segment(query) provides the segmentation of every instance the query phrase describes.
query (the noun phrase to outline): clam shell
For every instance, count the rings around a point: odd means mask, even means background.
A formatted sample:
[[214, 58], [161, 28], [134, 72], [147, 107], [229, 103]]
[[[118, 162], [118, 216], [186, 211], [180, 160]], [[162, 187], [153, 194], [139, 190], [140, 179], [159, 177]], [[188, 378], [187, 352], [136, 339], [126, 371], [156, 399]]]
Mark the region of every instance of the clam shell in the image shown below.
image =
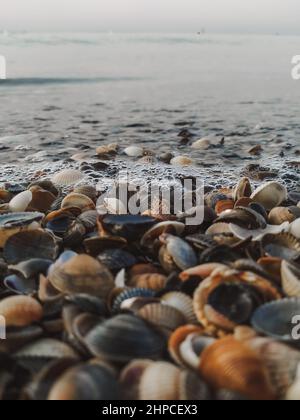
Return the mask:
[[84, 174], [81, 171], [73, 169], [67, 169], [57, 173], [52, 177], [51, 181], [56, 185], [64, 187], [65, 186], [70, 186], [75, 184], [82, 180], [84, 178]]
[[51, 389], [48, 396], [48, 401], [103, 401], [119, 399], [119, 389], [118, 382], [109, 370], [97, 365], [80, 365], [70, 369], [61, 376], [56, 382]]
[[65, 197], [61, 204], [61, 208], [75, 207], [80, 208], [82, 212], [90, 210], [95, 210], [95, 205], [93, 201], [88, 197], [86, 195], [75, 193], [71, 193]]
[[288, 197], [286, 187], [282, 185], [275, 181], [271, 181], [262, 185], [255, 190], [251, 196], [253, 200], [261, 204], [267, 210], [271, 210], [276, 207], [281, 205]]
[[141, 380], [139, 386], [139, 399], [152, 401], [153, 400], [179, 400], [179, 382], [181, 371], [178, 367], [166, 362], [157, 362], [149, 365], [145, 370], [142, 375]]
[[178, 156], [171, 159], [170, 164], [174, 166], [190, 166], [194, 164], [194, 163], [193, 159], [192, 159], [187, 156]]
[[235, 188], [233, 192], [233, 199], [235, 202], [243, 198], [248, 198], [250, 197], [252, 193], [252, 189], [251, 184], [249, 178], [245, 177], [243, 177], [238, 183]]
[[299, 239], [300, 239], [300, 218], [296, 220], [290, 225], [289, 231], [293, 236]]
[[74, 188], [73, 192], [77, 194], [80, 194], [86, 196], [92, 200], [93, 201], [95, 201], [97, 197], [97, 191], [95, 187], [91, 185], [83, 184], [84, 185], [80, 185]]
[[216, 223], [209, 227], [206, 232], [205, 234], [215, 236], [213, 235], [231, 234], [230, 224], [226, 223], [223, 223], [219, 222], [221, 223]]
[[173, 307], [164, 304], [154, 303], [150, 303], [143, 306], [137, 313], [137, 315], [154, 325], [168, 332], [173, 331], [180, 326], [185, 324], [185, 318], [183, 314], [178, 310]]
[[97, 326], [89, 332], [85, 338], [85, 342], [92, 354], [98, 357], [104, 357], [105, 359], [117, 362], [128, 362], [135, 358], [159, 358], [165, 347], [165, 341], [162, 335], [152, 328], [144, 321], [141, 318], [126, 314], [122, 314], [107, 320]]
[[161, 234], [166, 233], [174, 233], [179, 236], [184, 232], [185, 228], [185, 227], [184, 223], [172, 221], [168, 221], [164, 222], [161, 222], [157, 224], [148, 230], [144, 235], [141, 240], [141, 245], [144, 247], [152, 246], [155, 239], [158, 239]]
[[160, 251], [160, 261], [163, 267], [168, 271], [172, 271], [172, 261], [178, 269], [184, 270], [196, 266], [198, 262], [198, 259], [192, 247], [186, 242], [180, 238], [167, 234], [163, 234], [160, 238], [161, 242], [165, 244], [165, 247], [162, 247]]
[[300, 256], [300, 241], [292, 235], [287, 233], [282, 233], [278, 235], [271, 235], [271, 234], [264, 236], [261, 242], [262, 248], [266, 255], [272, 257], [284, 259], [289, 260], [297, 260]]
[[257, 309], [252, 318], [252, 325], [258, 332], [281, 341], [293, 344], [299, 344], [299, 340], [293, 338], [293, 330], [294, 326], [293, 321], [294, 317], [299, 316], [300, 312], [300, 298], [288, 298], [279, 301], [275, 301], [264, 305]]
[[87, 255], [83, 254], [73, 256], [64, 263], [59, 259], [50, 269], [49, 274], [49, 279], [54, 288], [64, 293], [69, 293], [73, 294], [80, 293], [94, 294], [100, 297], [106, 297], [114, 287], [114, 278], [108, 269], [95, 259]]
[[106, 229], [112, 233], [125, 238], [132, 241], [139, 239], [143, 236], [145, 232], [153, 226], [157, 222], [154, 218], [146, 216], [122, 215], [108, 215], [103, 218], [103, 224]]
[[229, 226], [230, 230], [235, 237], [241, 240], [245, 240], [252, 237], [253, 242], [259, 241], [266, 235], [271, 234], [276, 235], [285, 232], [287, 232], [289, 228], [289, 224], [290, 223], [286, 222], [279, 226], [274, 225], [269, 225], [264, 229], [249, 230], [247, 229], [242, 228], [234, 224], [230, 224]]
[[193, 305], [193, 301], [191, 297], [183, 293], [179, 292], [168, 292], [161, 297], [161, 301], [169, 306], [173, 307], [182, 313], [186, 319], [186, 322], [190, 324], [194, 324], [198, 322], [197, 321], [194, 311]]
[[43, 309], [41, 305], [34, 299], [28, 296], [14, 296], [3, 299], [0, 303], [0, 315], [4, 317], [8, 327], [15, 326], [17, 327], [28, 326], [34, 322], [38, 321], [42, 318], [43, 314]]
[[36, 229], [40, 226], [41, 221], [44, 216], [42, 213], [29, 212], [27, 213], [20, 213], [0, 214], [0, 248], [3, 248], [8, 238], [21, 231]]
[[56, 199], [56, 196], [49, 191], [43, 189], [37, 186], [32, 186], [30, 190], [32, 194], [32, 199], [30, 203], [29, 202], [29, 207], [32, 209], [45, 213], [50, 210], [50, 209], [52, 205]]
[[[185, 362], [182, 357], [181, 350], [181, 344], [185, 341], [187, 337], [196, 335], [201, 336], [205, 330], [201, 326], [195, 325], [191, 325], [187, 324], [180, 327], [173, 332], [169, 339], [168, 345], [168, 349], [170, 354], [172, 358], [177, 364], [182, 366], [186, 366]], [[198, 359], [197, 357], [197, 367], [198, 365]], [[194, 360], [194, 353], [193, 355], [193, 362]]]
[[43, 338], [27, 345], [14, 354], [15, 359], [30, 359], [40, 358], [52, 360], [53, 359], [59, 359], [66, 358], [78, 360], [78, 356], [76, 352], [68, 345], [60, 341], [53, 339], [47, 338]]
[[3, 253], [4, 257], [8, 264], [17, 264], [23, 261], [31, 259], [43, 259], [54, 260], [58, 253], [58, 246], [55, 239], [51, 234], [41, 230], [34, 230], [30, 231], [22, 231], [10, 237], [5, 244]]
[[215, 207], [215, 211], [218, 216], [222, 214], [224, 211], [233, 210], [234, 208], [234, 202], [231, 200], [221, 200], [219, 201], [218, 201]]
[[126, 365], [126, 367], [122, 370], [119, 381], [121, 385], [122, 389], [122, 395], [124, 400], [138, 400], [139, 396], [139, 384], [144, 371], [149, 366], [154, 362], [148, 359], [138, 359], [132, 361]]
[[155, 292], [153, 290], [141, 288], [133, 288], [131, 289], [126, 289], [123, 291], [114, 299], [112, 307], [112, 312], [116, 313], [117, 312], [119, 311], [123, 302], [129, 299], [136, 298], [151, 298], [155, 296]]
[[10, 353], [14, 352], [18, 350], [27, 344], [42, 337], [44, 330], [40, 327], [35, 325], [31, 325], [31, 326], [8, 329], [5, 340], [1, 340], [0, 345], [0, 351], [4, 353]]
[[296, 297], [300, 298], [300, 268], [293, 265], [286, 261], [283, 261], [281, 267], [282, 287], [286, 295], [290, 297]]
[[269, 220], [270, 224], [275, 225], [280, 225], [286, 222], [292, 223], [296, 218], [291, 209], [284, 207], [275, 207], [269, 214]]
[[96, 154], [99, 156], [105, 156], [111, 154], [115, 154], [118, 152], [119, 146], [117, 143], [110, 143], [112, 144], [104, 145], [100, 146], [96, 148]]
[[27, 191], [22, 192], [14, 197], [10, 202], [9, 205], [9, 210], [12, 212], [24, 212], [28, 207], [32, 200], [33, 196], [31, 191], [27, 190]]
[[270, 384], [267, 371], [259, 357], [245, 345], [237, 341], [231, 337], [219, 340], [205, 349], [202, 355], [199, 369], [204, 379], [213, 387], [217, 389], [226, 389], [237, 392], [250, 398], [258, 400], [267, 400], [274, 399], [275, 396]]

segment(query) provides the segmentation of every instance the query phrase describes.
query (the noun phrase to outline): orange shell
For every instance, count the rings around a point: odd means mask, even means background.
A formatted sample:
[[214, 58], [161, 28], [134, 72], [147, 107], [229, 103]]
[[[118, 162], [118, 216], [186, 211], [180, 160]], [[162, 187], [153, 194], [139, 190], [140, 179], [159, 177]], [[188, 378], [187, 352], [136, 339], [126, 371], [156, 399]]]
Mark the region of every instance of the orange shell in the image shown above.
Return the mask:
[[3, 299], [0, 303], [0, 315], [4, 317], [6, 322], [6, 326], [9, 327], [13, 326], [16, 327], [22, 327], [31, 325], [33, 322], [38, 321], [42, 318], [43, 314], [43, 309], [39, 302], [32, 298], [28, 296], [13, 296]]
[[218, 201], [215, 207], [216, 214], [219, 215], [225, 211], [228, 210], [232, 210], [234, 207], [234, 202], [231, 200], [221, 200], [219, 201]]

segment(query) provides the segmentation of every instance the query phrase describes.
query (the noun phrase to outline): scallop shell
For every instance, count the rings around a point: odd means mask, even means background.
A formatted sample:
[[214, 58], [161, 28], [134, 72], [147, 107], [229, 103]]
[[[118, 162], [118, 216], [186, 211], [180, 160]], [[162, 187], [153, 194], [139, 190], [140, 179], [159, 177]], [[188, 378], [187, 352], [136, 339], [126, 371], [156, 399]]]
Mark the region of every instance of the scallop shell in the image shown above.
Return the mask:
[[300, 340], [293, 337], [293, 327], [294, 329], [293, 319], [300, 314], [300, 298], [288, 298], [285, 299], [265, 304], [256, 310], [252, 318], [252, 325], [256, 331], [265, 335], [276, 339], [276, 340], [298, 345]]
[[190, 166], [194, 164], [194, 163], [193, 159], [192, 159], [187, 156], [178, 156], [171, 159], [170, 164], [174, 166]]
[[125, 154], [130, 157], [137, 157], [135, 158], [142, 157], [144, 154], [144, 149], [142, 147], [136, 146], [128, 146], [124, 151]]
[[62, 186], [62, 187], [66, 186], [70, 186], [75, 184], [82, 180], [84, 178], [84, 174], [81, 171], [73, 169], [67, 169], [57, 173], [52, 177], [51, 181], [56, 185]]
[[194, 324], [198, 322], [197, 321], [194, 311], [193, 305], [193, 301], [191, 297], [183, 293], [179, 292], [168, 292], [161, 297], [161, 301], [169, 306], [170, 306], [176, 309], [182, 313], [185, 317], [186, 318], [186, 322], [190, 324]]
[[114, 278], [108, 269], [97, 260], [87, 255], [83, 254], [73, 256], [65, 262], [59, 260], [49, 269], [49, 280], [54, 287], [61, 292], [66, 293], [83, 293], [94, 294], [100, 297], [106, 297], [114, 287]]
[[17, 264], [23, 261], [35, 258], [53, 260], [57, 257], [58, 251], [58, 246], [54, 237], [49, 233], [42, 230], [33, 230], [31, 231], [27, 230], [15, 234], [8, 239], [5, 244], [3, 253], [4, 257], [8, 264]]
[[24, 212], [28, 207], [32, 200], [33, 196], [31, 191], [27, 190], [27, 191], [22, 192], [14, 197], [9, 203], [9, 210], [16, 213], [20, 212]]
[[89, 365], [85, 364], [74, 367], [65, 372], [55, 383], [51, 389], [48, 396], [49, 401], [103, 401], [119, 399], [119, 387], [116, 379], [109, 370], [97, 365]]
[[159, 332], [152, 328], [144, 321], [141, 318], [126, 314], [122, 314], [109, 319], [103, 322], [91, 330], [85, 338], [85, 343], [92, 354], [98, 357], [117, 362], [127, 362], [137, 358], [159, 358], [165, 347], [165, 339]]
[[266, 183], [256, 189], [251, 196], [253, 200], [261, 204], [267, 210], [271, 210], [276, 207], [281, 205], [288, 197], [287, 191], [286, 187], [282, 185], [275, 181], [270, 182]]
[[65, 197], [61, 204], [61, 208], [75, 207], [80, 208], [82, 212], [90, 210], [95, 210], [95, 205], [93, 201], [88, 197], [86, 195], [75, 193], [71, 193]]
[[141, 288], [133, 288], [129, 289], [125, 289], [125, 290], [120, 292], [116, 298], [114, 299], [112, 307], [112, 312], [115, 313], [119, 311], [123, 302], [129, 299], [136, 298], [151, 298], [155, 296], [155, 292], [153, 290]]
[[296, 297], [300, 298], [300, 268], [293, 265], [286, 261], [283, 261], [281, 267], [282, 287], [286, 295], [290, 297]]
[[34, 299], [28, 296], [14, 296], [3, 299], [0, 303], [0, 315], [4, 317], [6, 321], [6, 325], [9, 327], [13, 326], [20, 327], [28, 326], [34, 322], [38, 321], [42, 318], [43, 314], [43, 309], [41, 305]]
[[259, 357], [245, 345], [230, 337], [219, 340], [204, 350], [202, 354], [199, 370], [205, 380], [212, 386], [217, 389], [226, 389], [237, 392], [250, 398], [258, 400], [273, 400], [275, 396], [270, 384], [267, 371]]
[[168, 333], [175, 330], [180, 326], [185, 324], [185, 318], [183, 314], [173, 307], [164, 304], [154, 303], [150, 303], [143, 306], [136, 314], [143, 319], [159, 328]]

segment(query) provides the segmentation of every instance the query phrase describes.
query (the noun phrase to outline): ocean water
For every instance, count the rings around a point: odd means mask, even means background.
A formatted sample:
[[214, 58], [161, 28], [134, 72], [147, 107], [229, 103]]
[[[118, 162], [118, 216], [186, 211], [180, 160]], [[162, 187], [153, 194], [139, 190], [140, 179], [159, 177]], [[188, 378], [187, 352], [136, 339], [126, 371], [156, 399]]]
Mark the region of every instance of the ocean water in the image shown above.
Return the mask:
[[[0, 81], [0, 182], [30, 178], [39, 170], [51, 173], [61, 167], [79, 165], [70, 159], [75, 153], [84, 152], [88, 159], [94, 159], [95, 147], [116, 141], [122, 148], [132, 144], [143, 145], [156, 155], [170, 151], [176, 155], [185, 154], [192, 157], [198, 170], [209, 179], [222, 183], [226, 181], [233, 182], [247, 164], [256, 163], [277, 171], [282, 178], [294, 188], [299, 188], [300, 120], [300, 82], [291, 78], [291, 58], [299, 53], [300, 37], [261, 35], [163, 34], [94, 34], [66, 33], [60, 34], [0, 33], [0, 55], [6, 56], [8, 80]], [[203, 136], [226, 138], [223, 147], [213, 147], [207, 151], [193, 151], [189, 144], [182, 144], [178, 135], [183, 128], [191, 132], [191, 142]], [[254, 157], [248, 154], [249, 147], [261, 144], [264, 150], [261, 157]], [[111, 164], [132, 167], [133, 162], [120, 156]]]

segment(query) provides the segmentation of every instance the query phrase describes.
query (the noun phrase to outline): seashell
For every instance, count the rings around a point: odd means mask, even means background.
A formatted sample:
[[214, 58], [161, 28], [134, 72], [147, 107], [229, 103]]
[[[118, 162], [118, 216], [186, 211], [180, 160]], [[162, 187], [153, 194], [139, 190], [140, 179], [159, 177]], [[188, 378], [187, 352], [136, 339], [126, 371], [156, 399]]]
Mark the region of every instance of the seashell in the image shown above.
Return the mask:
[[137, 260], [135, 256], [126, 251], [122, 249], [108, 249], [100, 253], [97, 257], [98, 260], [113, 272], [117, 272], [124, 268], [129, 268], [136, 264]]
[[73, 294], [78, 293], [85, 293], [94, 295], [105, 298], [114, 287], [114, 278], [108, 269], [95, 259], [87, 255], [85, 254], [72, 256], [64, 262], [62, 257], [53, 264], [49, 271], [48, 277], [52, 285], [60, 292]]
[[289, 261], [296, 260], [300, 257], [300, 241], [292, 235], [287, 233], [282, 233], [278, 235], [267, 234], [263, 237], [261, 241], [261, 246], [264, 253], [268, 256], [284, 259]]
[[139, 317], [168, 333], [175, 330], [180, 326], [185, 324], [186, 321], [183, 313], [173, 307], [169, 306], [165, 304], [154, 303], [150, 303], [143, 306], [137, 313]]
[[46, 303], [53, 303], [60, 302], [63, 300], [64, 294], [59, 292], [58, 290], [54, 288], [48, 279], [44, 275], [40, 275], [40, 279], [38, 293], [38, 297], [41, 302]]
[[259, 357], [244, 344], [230, 337], [219, 340], [204, 350], [202, 354], [199, 370], [204, 379], [213, 387], [217, 389], [226, 389], [237, 392], [251, 399], [260, 400], [273, 400], [275, 396], [270, 384], [267, 371]]
[[260, 357], [267, 369], [274, 390], [278, 399], [284, 399], [288, 390], [295, 380], [297, 373], [297, 368], [300, 362], [300, 352], [297, 350], [285, 344], [269, 338], [255, 337], [245, 341], [245, 344], [251, 349]]
[[289, 223], [287, 222], [279, 226], [274, 225], [269, 225], [264, 229], [257, 229], [251, 230], [245, 229], [234, 224], [230, 224], [229, 226], [230, 230], [235, 237], [241, 240], [245, 240], [251, 238], [252, 238], [252, 241], [256, 242], [262, 240], [263, 236], [271, 234], [272, 235], [277, 235], [288, 231], [289, 227]]
[[94, 186], [86, 184], [82, 184], [84, 185], [80, 185], [74, 188], [73, 192], [76, 194], [78, 194], [86, 196], [92, 200], [94, 202], [96, 199], [98, 194], [96, 189]]
[[215, 211], [218, 216], [222, 214], [224, 211], [233, 210], [234, 208], [234, 202], [231, 200], [221, 200], [219, 201], [218, 201], [215, 207]]
[[136, 359], [127, 364], [121, 372], [120, 379], [119, 381], [121, 385], [122, 391], [122, 395], [124, 400], [138, 400], [139, 396], [139, 385], [142, 375], [146, 368], [154, 362], [148, 359]]
[[271, 181], [262, 185], [255, 190], [251, 196], [254, 201], [259, 203], [267, 210], [271, 210], [276, 207], [280, 206], [288, 197], [286, 187], [282, 185], [275, 181]]
[[241, 199], [244, 198], [249, 198], [252, 194], [252, 189], [251, 184], [249, 178], [243, 176], [234, 189], [233, 194], [233, 200], [236, 202]]
[[157, 273], [152, 273], [148, 274], [144, 274], [135, 276], [130, 280], [129, 285], [132, 287], [142, 288], [149, 289], [156, 291], [158, 291], [162, 289], [166, 286], [167, 282], [167, 277], [161, 274]]
[[193, 300], [189, 296], [181, 292], [169, 292], [161, 296], [161, 301], [165, 304], [174, 308], [181, 312], [185, 317], [186, 318], [186, 322], [190, 324], [196, 324], [197, 320], [195, 314], [194, 315]]
[[86, 195], [75, 193], [71, 193], [65, 197], [61, 204], [61, 208], [75, 207], [79, 208], [83, 212], [90, 210], [95, 210], [95, 205], [93, 201], [88, 197]]
[[42, 318], [43, 314], [43, 309], [41, 305], [34, 299], [28, 296], [14, 296], [3, 299], [0, 303], [0, 315], [4, 317], [6, 321], [6, 325], [9, 327], [15, 326], [20, 327], [28, 326], [34, 322], [38, 321]]
[[125, 238], [132, 241], [136, 240], [143, 236], [145, 232], [153, 226], [157, 222], [154, 218], [146, 216], [122, 215], [108, 215], [103, 218], [102, 222], [105, 228], [112, 233]]
[[101, 156], [105, 156], [104, 157], [111, 154], [117, 154], [119, 147], [117, 143], [111, 143], [111, 144], [100, 146], [96, 148], [96, 154], [101, 157]]
[[32, 182], [29, 186], [28, 189], [30, 189], [33, 187], [38, 187], [53, 194], [56, 198], [60, 194], [60, 190], [56, 187], [54, 185], [50, 180], [44, 179], [46, 180], [40, 180]]
[[15, 294], [26, 295], [34, 295], [37, 289], [37, 283], [35, 279], [25, 279], [24, 277], [16, 275], [17, 274], [13, 274], [6, 277], [3, 282], [4, 286]]
[[269, 220], [270, 224], [275, 225], [280, 225], [286, 222], [292, 223], [296, 218], [291, 208], [281, 207], [274, 207], [269, 214]]
[[21, 231], [36, 229], [40, 226], [41, 221], [44, 216], [42, 213], [33, 213], [29, 212], [27, 213], [22, 213], [4, 214], [0, 215], [0, 248], [3, 248], [7, 240], [12, 236]]
[[293, 337], [293, 331], [295, 324], [293, 324], [293, 320], [300, 314], [300, 299], [296, 298], [287, 298], [279, 301], [275, 301], [264, 305], [257, 309], [253, 315], [251, 322], [253, 327], [258, 332], [281, 341], [292, 344], [299, 344], [300, 340]]
[[137, 157], [135, 158], [142, 157], [144, 154], [144, 149], [142, 147], [134, 146], [128, 146], [124, 151], [125, 154], [130, 157]]
[[8, 264], [17, 264], [25, 260], [32, 259], [43, 259], [54, 260], [58, 253], [58, 246], [55, 239], [51, 234], [41, 230], [28, 231], [22, 231], [10, 237], [5, 244], [3, 254], [5, 259]]
[[175, 234], [179, 236], [184, 232], [185, 228], [185, 227], [184, 223], [172, 221], [168, 221], [164, 222], [161, 222], [157, 224], [156, 224], [145, 233], [141, 240], [141, 245], [144, 247], [148, 247], [153, 245], [154, 240], [158, 239], [160, 235], [164, 233], [168, 233]]
[[81, 171], [73, 169], [67, 169], [57, 173], [52, 177], [51, 181], [56, 185], [64, 187], [66, 186], [70, 186], [75, 184], [82, 180], [84, 178], [84, 174]]
[[264, 217], [260, 214], [250, 208], [236, 207], [235, 209], [227, 211], [221, 214], [215, 222], [216, 223], [231, 223], [243, 228], [251, 230], [258, 229], [264, 229], [267, 227], [267, 223]]
[[51, 260], [43, 259], [29, 259], [31, 260], [23, 261], [16, 265], [13, 265], [9, 266], [9, 268], [10, 272], [14, 273], [19, 274], [25, 278], [25, 279], [29, 279], [33, 277], [35, 278], [39, 276], [39, 274], [46, 274], [52, 262]]
[[134, 278], [136, 276], [147, 274], [161, 273], [160, 272], [159, 268], [152, 264], [144, 263], [139, 263], [130, 268], [129, 273], [128, 273], [130, 278]]
[[219, 329], [229, 332], [234, 330], [236, 326], [250, 322], [250, 318], [257, 307], [267, 301], [278, 299], [281, 297], [280, 293], [273, 287], [271, 283], [255, 274], [248, 272], [241, 272], [233, 270], [219, 270], [217, 269], [205, 280], [200, 284], [194, 295], [194, 310], [198, 320], [203, 326], [209, 328], [216, 333]]
[[30, 208], [40, 212], [45, 213], [50, 210], [50, 209], [52, 205], [56, 199], [56, 196], [51, 193], [50, 191], [44, 190], [41, 187], [37, 186], [32, 186], [29, 191], [32, 193], [32, 199], [29, 204]]
[[9, 203], [9, 209], [10, 211], [15, 213], [24, 212], [28, 207], [32, 200], [33, 196], [31, 191], [27, 190], [20, 193], [13, 198]]
[[296, 297], [300, 298], [300, 268], [291, 264], [287, 261], [283, 261], [281, 267], [282, 288], [287, 296], [292, 297]]
[[178, 156], [171, 159], [170, 164], [174, 166], [190, 166], [194, 164], [194, 163], [193, 159], [192, 159], [187, 156]]
[[181, 372], [181, 369], [167, 362], [158, 362], [154, 363], [151, 363], [143, 372], [139, 386], [139, 400], [146, 400], [150, 401], [155, 400], [179, 400], [179, 388], [178, 384]]
[[297, 375], [295, 381], [291, 387], [289, 388], [285, 397], [285, 400], [290, 401], [299, 401], [300, 399], [300, 362], [297, 369]]
[[66, 344], [61, 341], [49, 338], [44, 338], [33, 342], [25, 346], [14, 354], [14, 356], [17, 360], [22, 359], [34, 359], [39, 358], [52, 360], [66, 358], [71, 359], [78, 360], [78, 355], [70, 346]]
[[119, 399], [120, 392], [118, 383], [116, 379], [109, 370], [101, 366], [93, 364], [93, 365], [84, 364], [71, 368], [64, 373], [54, 384], [51, 389], [48, 396], [48, 401], [93, 401], [112, 400]]
[[281, 258], [269, 257], [262, 257], [257, 262], [267, 274], [262, 277], [268, 278], [268, 276], [271, 276], [274, 281], [278, 284], [280, 285], [281, 283], [281, 268], [282, 260]]
[[160, 236], [160, 241], [165, 245], [160, 249], [159, 258], [161, 263], [163, 267], [167, 272], [171, 272], [178, 269], [183, 270], [193, 267], [197, 265], [198, 261], [197, 257], [192, 247], [186, 242], [180, 238], [168, 234], [164, 234]]
[[104, 358], [111, 361], [118, 362], [128, 362], [135, 358], [156, 358], [160, 357], [165, 347], [165, 339], [159, 332], [153, 329], [144, 321], [141, 318], [126, 314], [122, 314], [109, 319], [101, 323], [90, 331], [85, 338], [86, 345], [93, 355]]
[[206, 137], [204, 138], [202, 138], [194, 142], [191, 146], [192, 149], [201, 150], [208, 150], [210, 148], [211, 144], [211, 139]]
[[16, 351], [23, 347], [27, 344], [41, 338], [44, 332], [40, 326], [32, 325], [27, 327], [21, 326], [23, 327], [18, 327], [8, 328], [6, 334], [6, 340], [1, 340], [0, 345], [0, 351], [3, 353], [11, 353]]
[[290, 226], [289, 228], [289, 232], [295, 237], [298, 239], [300, 239], [300, 218], [299, 218], [293, 222]]
[[230, 224], [226, 223], [215, 223], [208, 228], [205, 233], [207, 235], [215, 236], [216, 235], [228, 234], [232, 234], [230, 227]]
[[107, 211], [107, 213], [111, 214], [120, 215], [124, 215], [128, 214], [127, 206], [126, 208], [124, 204], [123, 204], [121, 200], [114, 198], [105, 198], [104, 200], [104, 204]]
[[112, 312], [115, 313], [119, 311], [123, 302], [130, 299], [135, 298], [152, 298], [155, 296], [155, 292], [153, 290], [140, 288], [134, 288], [130, 289], [126, 289], [123, 291], [114, 299], [112, 307]]
[[247, 197], [241, 197], [240, 199], [235, 202], [235, 207], [234, 205], [235, 209], [237, 207], [250, 207], [250, 206], [253, 202], [253, 200], [251, 198]]
[[[181, 352], [181, 346], [184, 341], [190, 336], [201, 336], [204, 332], [204, 328], [199, 325], [195, 325], [187, 324], [180, 327], [175, 330], [171, 335], [169, 339], [168, 345], [168, 349], [171, 356], [176, 363], [182, 366], [187, 366], [183, 360]], [[198, 368], [199, 357], [200, 356], [196, 355], [197, 359], [197, 366]], [[195, 354], [193, 354], [192, 359], [194, 362]]]
[[182, 272], [179, 277], [180, 277], [181, 281], [187, 281], [192, 278], [194, 277], [198, 277], [202, 280], [208, 277], [212, 274], [212, 272], [218, 269], [220, 270], [224, 270], [228, 268], [228, 266], [222, 264], [216, 263], [209, 263], [207, 264], [203, 264], [199, 266], [197, 266]]

